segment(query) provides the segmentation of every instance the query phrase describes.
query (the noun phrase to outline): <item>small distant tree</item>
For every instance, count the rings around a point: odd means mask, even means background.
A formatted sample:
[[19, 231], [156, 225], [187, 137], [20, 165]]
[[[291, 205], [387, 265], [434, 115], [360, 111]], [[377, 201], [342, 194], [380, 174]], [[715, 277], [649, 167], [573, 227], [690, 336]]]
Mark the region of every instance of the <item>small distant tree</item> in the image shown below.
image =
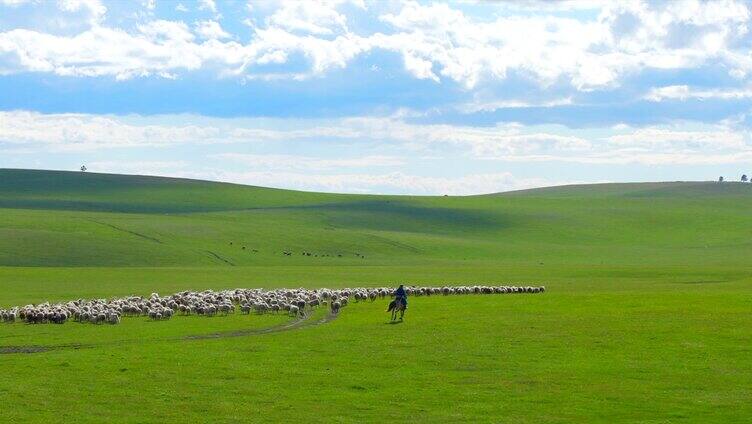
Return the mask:
[[80, 168], [81, 173], [82, 172], [86, 172], [87, 170], [86, 166], [84, 165], [83, 164]]
[[722, 176], [720, 176], [718, 180], [719, 183], [722, 183], [724, 181], [724, 177]]
[[748, 178], [746, 174], [743, 174], [741, 177], [741, 181], [743, 182], [747, 182], [748, 180]]

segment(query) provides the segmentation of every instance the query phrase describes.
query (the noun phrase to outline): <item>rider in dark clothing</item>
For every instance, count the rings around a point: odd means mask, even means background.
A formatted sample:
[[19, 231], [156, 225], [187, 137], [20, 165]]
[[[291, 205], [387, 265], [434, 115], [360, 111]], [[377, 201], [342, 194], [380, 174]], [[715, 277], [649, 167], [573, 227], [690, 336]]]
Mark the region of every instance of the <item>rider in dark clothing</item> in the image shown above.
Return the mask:
[[395, 299], [401, 298], [406, 309], [407, 307], [407, 294], [403, 284], [401, 284], [395, 291], [394, 293]]

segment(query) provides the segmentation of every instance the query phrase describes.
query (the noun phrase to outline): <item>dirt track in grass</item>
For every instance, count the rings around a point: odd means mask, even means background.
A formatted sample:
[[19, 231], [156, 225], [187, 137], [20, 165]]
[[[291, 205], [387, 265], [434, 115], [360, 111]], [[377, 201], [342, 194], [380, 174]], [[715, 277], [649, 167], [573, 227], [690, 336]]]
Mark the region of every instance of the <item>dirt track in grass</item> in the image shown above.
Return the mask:
[[[325, 316], [315, 320], [311, 320], [313, 313], [298, 317], [294, 320], [270, 327], [219, 332], [204, 334], [200, 334], [185, 336], [178, 338], [170, 338], [152, 339], [146, 340], [151, 342], [168, 341], [182, 341], [216, 339], [238, 337], [243, 337], [276, 333], [316, 326], [325, 324], [332, 321], [338, 317], [338, 314], [329, 312]], [[56, 350], [74, 350], [125, 344], [130, 343], [142, 342], [145, 340], [124, 340], [106, 343], [76, 344], [47, 345], [5, 346], [0, 347], [0, 355], [7, 354], [29, 354], [46, 352]]]

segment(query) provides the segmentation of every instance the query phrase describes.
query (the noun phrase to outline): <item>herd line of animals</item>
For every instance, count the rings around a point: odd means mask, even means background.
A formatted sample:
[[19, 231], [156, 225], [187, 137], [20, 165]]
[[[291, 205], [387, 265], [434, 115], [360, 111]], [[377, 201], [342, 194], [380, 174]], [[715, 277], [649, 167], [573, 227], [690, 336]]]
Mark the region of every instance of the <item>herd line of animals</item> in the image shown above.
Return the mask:
[[[61, 303], [44, 303], [13, 307], [9, 309], [0, 309], [0, 321], [8, 323], [21, 322], [32, 324], [62, 324], [69, 321], [96, 324], [119, 324], [122, 317], [147, 317], [153, 320], [166, 320], [176, 315], [225, 316], [238, 311], [243, 314], [285, 313], [296, 317], [305, 316], [314, 308], [327, 305], [334, 315], [352, 300], [356, 302], [392, 297], [393, 289], [385, 287], [375, 288], [310, 289], [278, 289], [266, 291], [262, 289], [236, 289], [217, 291], [207, 290], [199, 292], [184, 291], [163, 297], [153, 292], [149, 297], [135, 296], [107, 299], [77, 300]], [[407, 294], [414, 296], [484, 294], [538, 293], [545, 292], [545, 286], [496, 286], [475, 285], [471, 286], [406, 287]]]

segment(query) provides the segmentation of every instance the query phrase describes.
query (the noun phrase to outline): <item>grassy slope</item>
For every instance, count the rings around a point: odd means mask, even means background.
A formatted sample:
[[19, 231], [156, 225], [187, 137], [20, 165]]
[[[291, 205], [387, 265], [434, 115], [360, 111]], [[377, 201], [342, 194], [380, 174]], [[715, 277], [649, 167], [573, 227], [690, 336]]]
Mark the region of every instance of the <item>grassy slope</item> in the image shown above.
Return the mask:
[[[43, 300], [244, 286], [341, 286], [386, 284], [396, 281], [427, 283], [493, 281], [544, 282], [550, 290], [543, 296], [414, 299], [406, 322], [396, 327], [383, 324], [382, 303], [349, 306], [338, 320], [318, 327], [268, 335], [201, 341], [163, 341], [187, 334], [274, 325], [281, 317], [175, 320], [165, 324], [131, 319], [119, 327], [0, 325], [0, 346], [81, 343], [106, 343], [98, 348], [0, 356], [0, 418], [7, 422], [54, 420], [95, 421], [107, 413], [126, 421], [229, 422], [242, 421], [383, 422], [386, 417], [403, 421], [460, 422], [679, 422], [742, 422], [750, 416], [752, 296], [750, 272], [752, 184], [666, 183], [577, 186], [470, 197], [412, 197], [328, 195], [181, 180], [89, 174], [0, 170], [0, 306]], [[302, 257], [303, 250], [332, 257]], [[289, 258], [280, 253], [287, 248], [297, 253]]]
[[[752, 253], [748, 212], [752, 207], [752, 185], [701, 183], [610, 185], [560, 188], [475, 197], [413, 197], [338, 195], [306, 193], [186, 180], [73, 173], [0, 170], [0, 205], [5, 207], [0, 215], [0, 266], [107, 266], [316, 265], [422, 263], [427, 261], [466, 260], [505, 263], [647, 265], [736, 265]], [[283, 256], [284, 249], [296, 253], [291, 257]], [[303, 257], [303, 250], [320, 256]]]

